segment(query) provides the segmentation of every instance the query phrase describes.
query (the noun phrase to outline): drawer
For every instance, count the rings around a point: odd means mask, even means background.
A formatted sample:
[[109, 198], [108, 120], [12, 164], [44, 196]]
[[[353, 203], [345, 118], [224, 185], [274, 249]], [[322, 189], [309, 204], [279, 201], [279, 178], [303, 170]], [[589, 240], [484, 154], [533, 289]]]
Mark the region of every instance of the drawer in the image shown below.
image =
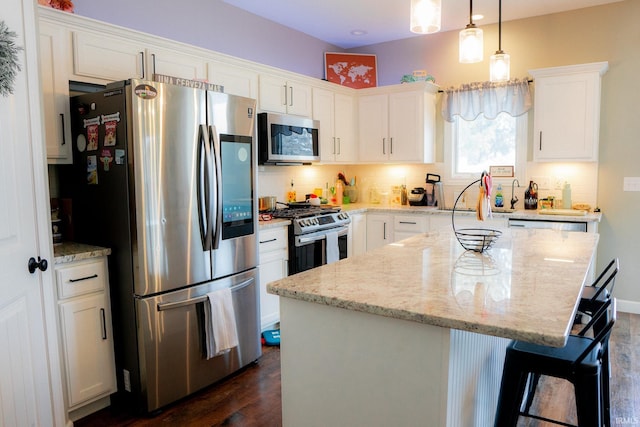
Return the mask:
[[259, 248], [259, 253], [280, 249], [287, 248], [288, 227], [283, 227], [281, 228], [276, 228], [264, 230], [260, 230], [258, 234]]
[[56, 267], [56, 279], [59, 299], [63, 299], [94, 292], [104, 291], [108, 282], [106, 263], [104, 259], [98, 260], [88, 260], [70, 264], [67, 266]]
[[394, 215], [394, 231], [401, 231], [413, 233], [421, 233], [427, 231], [427, 216], [409, 215]]

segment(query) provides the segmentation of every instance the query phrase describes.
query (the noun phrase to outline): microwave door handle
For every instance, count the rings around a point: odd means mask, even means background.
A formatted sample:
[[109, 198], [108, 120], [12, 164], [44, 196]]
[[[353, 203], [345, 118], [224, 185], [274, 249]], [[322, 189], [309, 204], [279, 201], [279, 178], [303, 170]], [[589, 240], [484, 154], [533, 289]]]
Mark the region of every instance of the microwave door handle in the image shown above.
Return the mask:
[[222, 205], [223, 201], [222, 196], [222, 182], [221, 159], [221, 147], [216, 126], [209, 126], [210, 144], [213, 152], [214, 172], [213, 176], [214, 178], [213, 187], [215, 191], [214, 196], [214, 200], [212, 204], [212, 218], [214, 226], [213, 239], [213, 249], [218, 249], [221, 241], [222, 217]]
[[210, 166], [211, 160], [211, 150], [207, 143], [209, 139], [208, 135], [208, 131], [205, 125], [200, 125], [198, 132], [198, 155], [197, 162], [198, 168], [197, 191], [197, 209], [200, 228], [200, 232], [204, 251], [211, 250], [211, 244], [212, 228], [210, 214], [210, 177], [211, 170]]

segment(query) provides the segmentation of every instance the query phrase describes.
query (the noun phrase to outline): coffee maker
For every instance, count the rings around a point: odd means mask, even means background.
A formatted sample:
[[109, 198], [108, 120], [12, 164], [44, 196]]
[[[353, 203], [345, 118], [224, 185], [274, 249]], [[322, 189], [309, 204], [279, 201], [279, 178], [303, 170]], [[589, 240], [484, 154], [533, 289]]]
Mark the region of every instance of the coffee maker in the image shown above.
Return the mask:
[[[408, 197], [409, 203], [412, 206], [438, 206], [443, 209], [444, 204], [441, 179], [440, 175], [427, 173], [425, 181], [427, 185], [426, 187], [417, 187], [412, 189]], [[441, 199], [440, 203], [437, 202]]]

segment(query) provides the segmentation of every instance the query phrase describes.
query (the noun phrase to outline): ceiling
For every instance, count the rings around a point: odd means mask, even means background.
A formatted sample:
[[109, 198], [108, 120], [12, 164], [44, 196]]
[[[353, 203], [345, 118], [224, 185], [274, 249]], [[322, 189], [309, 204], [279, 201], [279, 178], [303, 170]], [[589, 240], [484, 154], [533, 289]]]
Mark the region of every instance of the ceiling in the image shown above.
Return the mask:
[[[409, 31], [410, 0], [223, 0], [227, 3], [267, 19], [307, 34], [316, 38], [345, 49], [412, 37], [419, 36]], [[505, 0], [502, 5], [502, 20], [506, 21], [566, 11], [616, 2], [621, 0]], [[465, 0], [442, 0], [442, 31], [461, 30], [469, 23], [469, 2]], [[498, 0], [476, 0], [473, 4], [473, 14], [483, 14], [485, 19], [473, 21], [479, 26], [498, 23]], [[351, 31], [365, 31], [363, 35], [353, 35]]]

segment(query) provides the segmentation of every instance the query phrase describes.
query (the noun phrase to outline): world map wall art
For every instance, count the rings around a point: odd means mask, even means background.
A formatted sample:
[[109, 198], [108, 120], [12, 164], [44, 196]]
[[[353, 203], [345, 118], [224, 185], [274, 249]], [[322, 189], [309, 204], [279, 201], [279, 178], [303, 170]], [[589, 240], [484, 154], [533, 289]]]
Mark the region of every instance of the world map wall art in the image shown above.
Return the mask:
[[364, 54], [325, 52], [325, 77], [327, 81], [335, 83], [352, 88], [359, 89], [377, 86], [377, 68], [376, 55]]

